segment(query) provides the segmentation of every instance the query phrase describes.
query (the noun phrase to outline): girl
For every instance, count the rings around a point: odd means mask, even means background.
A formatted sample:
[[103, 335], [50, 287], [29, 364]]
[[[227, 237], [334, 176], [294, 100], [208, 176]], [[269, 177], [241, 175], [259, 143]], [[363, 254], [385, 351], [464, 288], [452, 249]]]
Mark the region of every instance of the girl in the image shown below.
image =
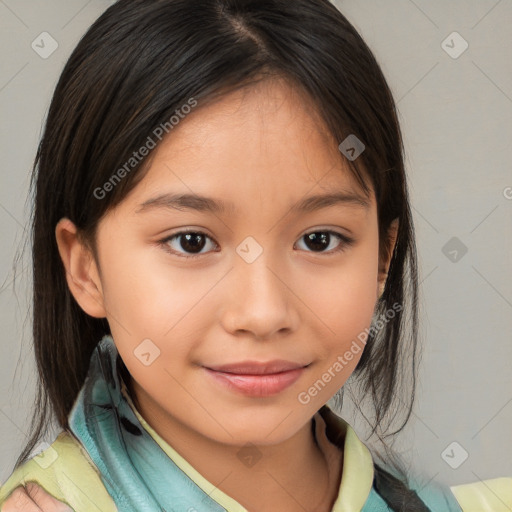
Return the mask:
[[[326, 0], [119, 0], [94, 23], [73, 52], [57, 85], [34, 167], [35, 204], [33, 230], [35, 352], [41, 382], [32, 436], [0, 494], [0, 505], [7, 510], [145, 511], [237, 511], [280, 512], [472, 510], [474, 487], [423, 486], [407, 475], [392, 453], [372, 453], [326, 402], [337, 397], [349, 377], [375, 409], [374, 431], [383, 436], [391, 427], [385, 421], [401, 415], [405, 426], [412, 409], [417, 355], [417, 274], [414, 235], [404, 170], [401, 136], [391, 92], [369, 48], [340, 12]], [[31, 454], [53, 414], [63, 432], [37, 457]], [[29, 481], [41, 485], [27, 494], [15, 488]]]

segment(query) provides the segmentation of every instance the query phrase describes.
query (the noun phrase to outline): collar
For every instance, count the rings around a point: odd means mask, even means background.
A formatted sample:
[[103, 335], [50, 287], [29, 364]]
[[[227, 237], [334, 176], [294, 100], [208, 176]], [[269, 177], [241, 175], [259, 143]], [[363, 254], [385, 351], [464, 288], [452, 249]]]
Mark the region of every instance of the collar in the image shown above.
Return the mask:
[[[332, 461], [331, 467], [336, 467], [334, 450], [341, 450], [343, 454], [343, 470], [338, 495], [332, 508], [332, 512], [350, 512], [356, 510], [361, 510], [366, 502], [372, 486], [374, 475], [374, 469], [372, 457], [366, 445], [360, 441], [352, 427], [340, 417], [326, 404], [313, 416], [315, 437], [322, 451], [327, 458]], [[244, 507], [207, 480], [152, 428], [138, 411], [129, 394], [126, 385], [122, 382], [122, 393], [143, 427], [164, 451], [188, 477], [229, 512], [248, 512]]]
[[[167, 508], [176, 512], [184, 512], [195, 509], [216, 512], [248, 512], [242, 505], [209, 482], [150, 426], [135, 407], [119, 371], [117, 350], [111, 336], [105, 336], [94, 350], [86, 379], [69, 415], [69, 427], [84, 447], [99, 470], [103, 483], [119, 509], [128, 512], [154, 512]], [[332, 411], [328, 405], [324, 405], [313, 417], [315, 438], [329, 461], [335, 468], [336, 450], [343, 451], [342, 472], [338, 495], [332, 508], [332, 512], [346, 512], [363, 509], [372, 489], [374, 470], [371, 454], [365, 444], [361, 442], [349, 424]]]

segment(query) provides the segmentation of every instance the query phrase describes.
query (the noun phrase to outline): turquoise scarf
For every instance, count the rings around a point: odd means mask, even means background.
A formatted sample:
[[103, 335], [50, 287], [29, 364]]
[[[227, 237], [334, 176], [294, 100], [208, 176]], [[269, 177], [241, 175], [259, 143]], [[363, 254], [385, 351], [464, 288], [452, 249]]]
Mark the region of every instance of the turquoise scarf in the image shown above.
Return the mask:
[[125, 512], [174, 512], [201, 511], [224, 512], [226, 510], [213, 500], [184, 473], [168, 456], [141, 425], [121, 391], [120, 378], [116, 362], [118, 353], [112, 338], [105, 335], [94, 351], [86, 380], [69, 415], [69, 427], [83, 445], [100, 472], [103, 483], [120, 511]]

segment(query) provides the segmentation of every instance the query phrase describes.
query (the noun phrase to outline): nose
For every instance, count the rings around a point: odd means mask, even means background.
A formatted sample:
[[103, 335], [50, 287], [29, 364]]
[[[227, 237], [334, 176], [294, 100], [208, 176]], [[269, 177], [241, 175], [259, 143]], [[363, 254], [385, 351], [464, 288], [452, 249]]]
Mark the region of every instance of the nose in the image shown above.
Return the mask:
[[223, 305], [222, 322], [225, 329], [232, 334], [249, 333], [259, 340], [265, 340], [296, 331], [299, 321], [299, 313], [296, 308], [297, 302], [284, 271], [272, 267], [264, 251], [254, 262], [248, 263], [240, 258], [236, 262], [231, 274], [226, 297]]

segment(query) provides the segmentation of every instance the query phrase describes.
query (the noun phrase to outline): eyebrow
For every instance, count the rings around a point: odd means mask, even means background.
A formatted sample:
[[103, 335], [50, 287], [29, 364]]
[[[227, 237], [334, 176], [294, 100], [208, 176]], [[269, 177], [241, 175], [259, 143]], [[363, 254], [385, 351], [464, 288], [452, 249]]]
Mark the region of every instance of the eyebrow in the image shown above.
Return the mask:
[[[158, 208], [174, 209], [182, 211], [185, 210], [192, 210], [217, 214], [233, 214], [235, 210], [233, 203], [228, 203], [224, 201], [208, 197], [195, 194], [174, 194], [166, 193], [147, 200], [139, 206], [135, 213], [140, 213]], [[336, 205], [343, 205], [348, 207], [361, 208], [367, 210], [371, 207], [368, 199], [355, 193], [345, 191], [328, 194], [310, 196], [293, 205], [290, 210], [296, 213], [306, 213]]]

